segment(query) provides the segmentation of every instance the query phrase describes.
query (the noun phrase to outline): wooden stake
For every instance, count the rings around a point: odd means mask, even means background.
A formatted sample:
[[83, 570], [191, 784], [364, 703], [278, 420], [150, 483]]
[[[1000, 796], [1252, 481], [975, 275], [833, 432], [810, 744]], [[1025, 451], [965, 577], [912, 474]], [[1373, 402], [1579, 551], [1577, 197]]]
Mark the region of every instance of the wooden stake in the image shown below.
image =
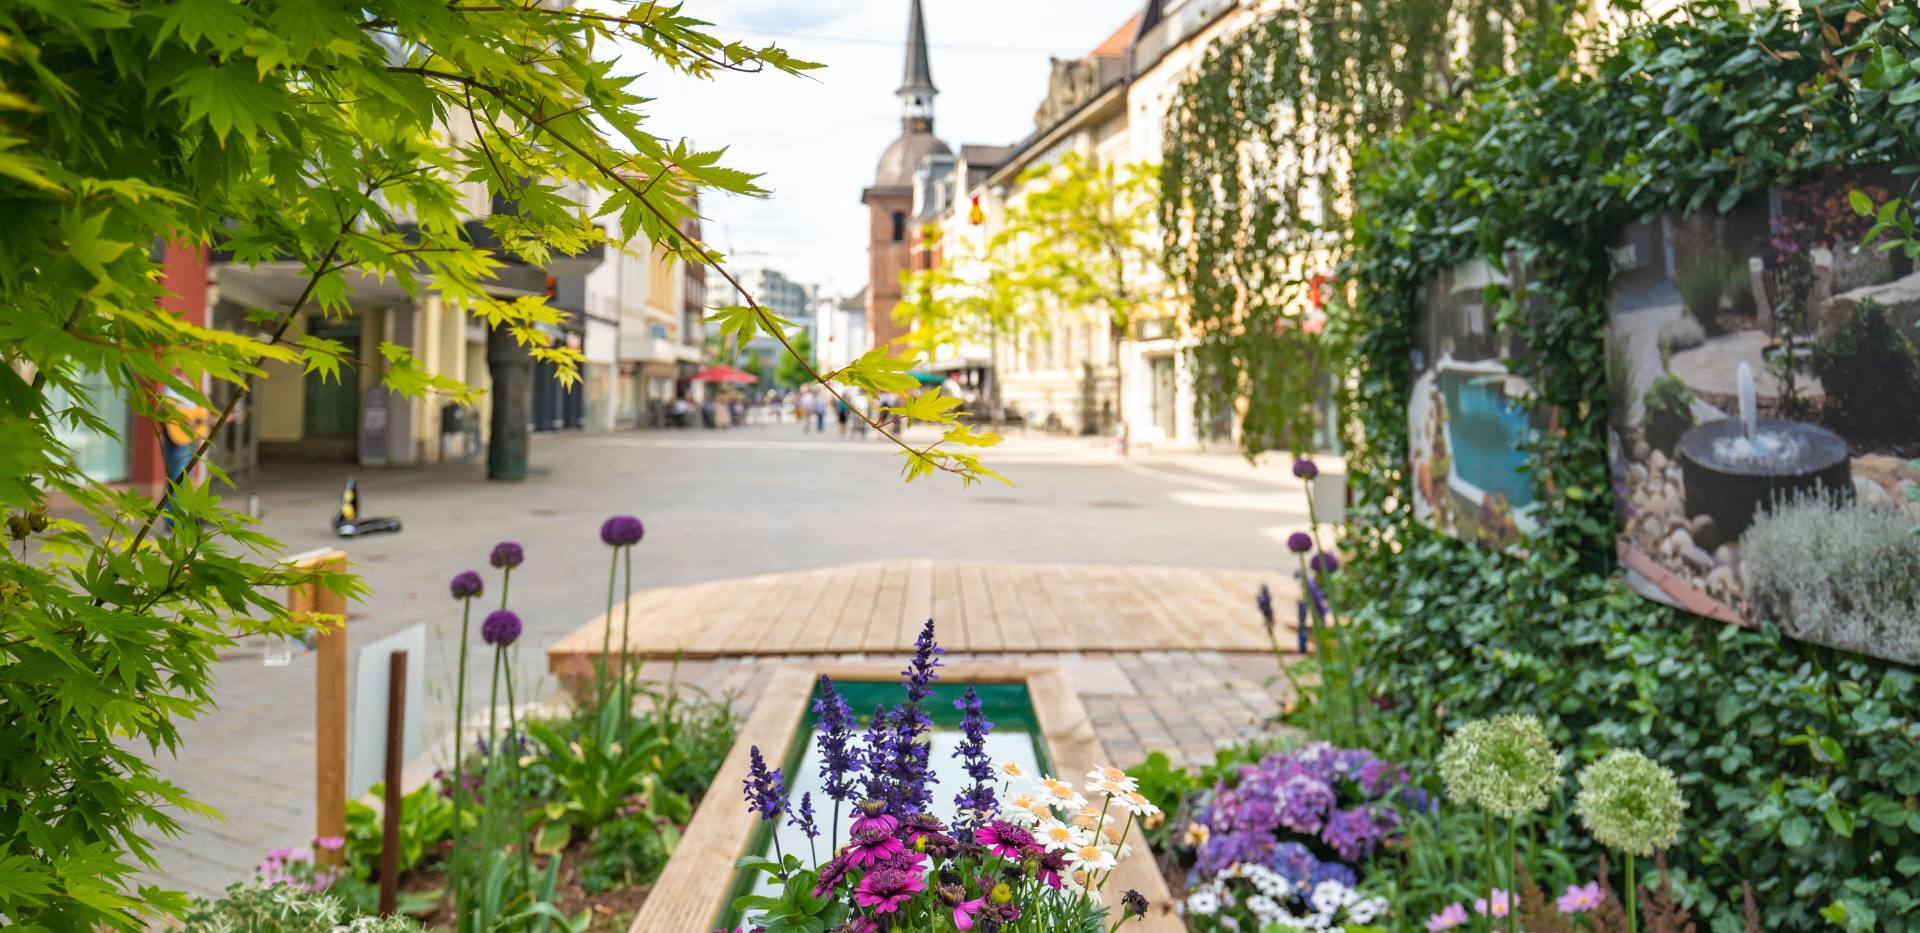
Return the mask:
[[390, 665], [384, 769], [384, 807], [380, 871], [379, 914], [390, 917], [397, 910], [401, 809], [401, 775], [404, 751], [407, 654], [406, 650], [396, 650], [390, 656]]
[[[341, 622], [318, 633], [316, 648], [316, 771], [316, 837], [344, 838], [346, 825], [345, 814], [347, 773], [348, 637], [345, 624], [346, 599], [317, 585], [309, 585], [302, 594], [308, 610], [340, 617]], [[346, 553], [334, 549], [302, 565], [331, 572], [343, 572], [346, 568]], [[343, 862], [343, 850], [317, 851], [316, 855], [337, 866]]]

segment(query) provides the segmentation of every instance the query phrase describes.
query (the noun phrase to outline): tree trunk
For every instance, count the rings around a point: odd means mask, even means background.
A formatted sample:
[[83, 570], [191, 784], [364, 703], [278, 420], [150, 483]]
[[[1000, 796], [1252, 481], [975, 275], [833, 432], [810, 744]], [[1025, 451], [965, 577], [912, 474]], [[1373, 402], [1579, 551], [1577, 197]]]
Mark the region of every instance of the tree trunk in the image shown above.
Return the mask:
[[492, 383], [493, 402], [491, 412], [487, 459], [487, 475], [490, 480], [523, 480], [527, 476], [530, 441], [532, 360], [525, 347], [521, 346], [509, 330], [503, 327], [494, 327], [489, 331], [487, 356]]

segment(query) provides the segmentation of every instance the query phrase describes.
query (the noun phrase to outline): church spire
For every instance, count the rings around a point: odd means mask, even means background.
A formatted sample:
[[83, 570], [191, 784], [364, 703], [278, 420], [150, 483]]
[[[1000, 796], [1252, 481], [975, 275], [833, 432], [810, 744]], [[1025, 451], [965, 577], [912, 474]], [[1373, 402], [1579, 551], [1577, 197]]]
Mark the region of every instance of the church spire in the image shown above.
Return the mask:
[[911, 0], [903, 83], [895, 93], [903, 100], [903, 130], [909, 133], [931, 133], [933, 120], [933, 100], [938, 92], [931, 79], [925, 23], [921, 0]]

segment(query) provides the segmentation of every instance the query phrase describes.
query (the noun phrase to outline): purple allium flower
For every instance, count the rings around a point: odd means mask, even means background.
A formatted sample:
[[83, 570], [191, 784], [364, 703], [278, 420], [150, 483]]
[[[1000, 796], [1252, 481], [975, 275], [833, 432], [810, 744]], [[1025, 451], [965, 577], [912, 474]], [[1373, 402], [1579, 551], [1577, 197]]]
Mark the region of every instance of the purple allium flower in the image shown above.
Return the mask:
[[483, 642], [503, 648], [512, 644], [521, 634], [523, 626], [517, 614], [510, 610], [503, 609], [490, 612], [484, 620], [481, 630]]
[[844, 802], [852, 798], [855, 776], [858, 770], [855, 750], [849, 746], [853, 736], [854, 720], [849, 706], [836, 690], [830, 678], [821, 676], [819, 686], [819, 696], [812, 702], [819, 732], [816, 743], [821, 755], [821, 775], [826, 795], [831, 799]]
[[1305, 774], [1294, 774], [1277, 789], [1278, 825], [1300, 833], [1311, 834], [1318, 833], [1325, 824], [1328, 814], [1336, 805], [1337, 801], [1333, 790], [1326, 782]]
[[750, 808], [763, 821], [773, 821], [785, 812], [787, 807], [781, 769], [769, 769], [757, 745], [750, 748], [750, 773], [744, 781], [744, 797]]
[[463, 571], [452, 578], [450, 585], [451, 597], [457, 600], [477, 597], [482, 594], [484, 587], [483, 581], [479, 574], [473, 571]]
[[1307, 532], [1297, 531], [1290, 534], [1287, 539], [1287, 546], [1290, 551], [1300, 554], [1305, 554], [1313, 549], [1313, 542], [1311, 537]]
[[1257, 592], [1255, 601], [1257, 609], [1262, 618], [1263, 626], [1270, 633], [1274, 630], [1275, 620], [1271, 592], [1267, 584], [1262, 584]]
[[1315, 553], [1310, 559], [1309, 565], [1313, 573], [1321, 577], [1329, 576], [1336, 572], [1340, 566], [1338, 558], [1334, 554], [1326, 552]]
[[495, 545], [490, 554], [489, 561], [492, 567], [503, 569], [511, 569], [524, 563], [525, 556], [523, 547], [515, 541], [504, 541]]
[[974, 781], [954, 797], [958, 809], [955, 827], [963, 829], [976, 825], [983, 815], [994, 813], [998, 808], [994, 787], [993, 763], [986, 749], [986, 739], [994, 724], [984, 718], [982, 704], [974, 688], [968, 685], [963, 696], [953, 704], [963, 713], [961, 728], [963, 738], [953, 756], [962, 760], [964, 770]]
[[805, 792], [802, 796], [798, 807], [789, 818], [789, 824], [798, 829], [811, 840], [819, 835], [815, 820], [815, 815], [810, 792]]
[[1321, 836], [1322, 840], [1345, 860], [1351, 862], [1359, 861], [1370, 855], [1379, 842], [1380, 830], [1370, 813], [1360, 807], [1336, 811], [1326, 821]]
[[1305, 479], [1312, 479], [1317, 477], [1319, 471], [1316, 464], [1309, 458], [1303, 457], [1295, 460], [1292, 466], [1292, 472], [1295, 477]]
[[638, 544], [644, 537], [644, 526], [639, 518], [629, 515], [616, 515], [605, 520], [600, 529], [600, 537], [604, 544], [616, 547]]

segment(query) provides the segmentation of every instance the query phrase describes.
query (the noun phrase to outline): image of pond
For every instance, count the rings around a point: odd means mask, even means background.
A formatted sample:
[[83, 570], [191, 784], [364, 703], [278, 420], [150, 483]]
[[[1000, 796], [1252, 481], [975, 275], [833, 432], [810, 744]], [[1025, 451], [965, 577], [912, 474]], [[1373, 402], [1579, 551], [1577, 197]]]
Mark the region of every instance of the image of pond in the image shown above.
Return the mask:
[[1540, 429], [1539, 418], [1526, 400], [1530, 386], [1508, 370], [1507, 361], [1524, 351], [1516, 339], [1498, 329], [1485, 302], [1487, 289], [1510, 287], [1506, 275], [1483, 260], [1465, 262], [1428, 286], [1418, 307], [1409, 416], [1414, 511], [1419, 520], [1450, 536], [1501, 548], [1517, 545], [1537, 527], [1533, 477], [1526, 467], [1526, 444]]

